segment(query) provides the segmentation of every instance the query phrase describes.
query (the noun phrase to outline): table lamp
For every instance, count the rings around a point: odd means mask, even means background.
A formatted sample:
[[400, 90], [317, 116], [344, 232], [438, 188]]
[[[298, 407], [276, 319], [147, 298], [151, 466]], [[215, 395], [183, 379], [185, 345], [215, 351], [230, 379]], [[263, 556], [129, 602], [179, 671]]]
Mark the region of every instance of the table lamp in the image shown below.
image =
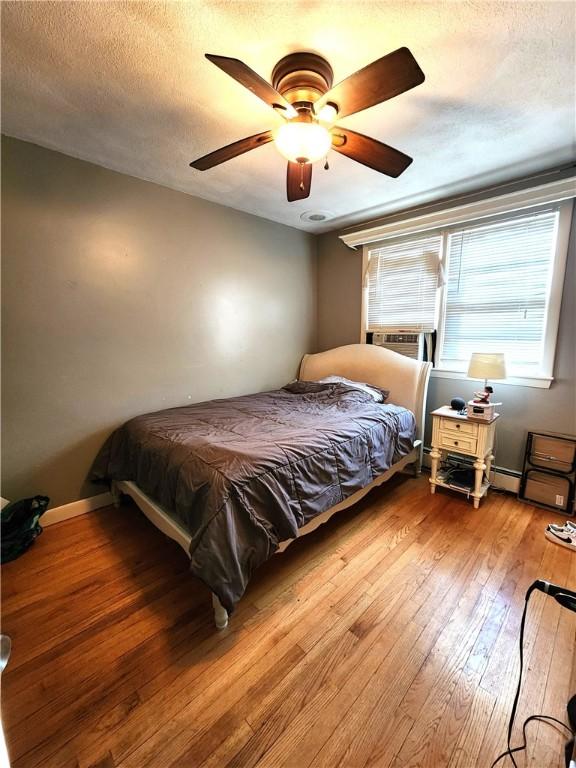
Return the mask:
[[493, 380], [502, 379], [506, 379], [506, 372], [505, 357], [503, 353], [483, 353], [479, 352], [472, 353], [468, 370], [468, 377], [474, 379], [484, 379], [484, 393], [473, 393], [480, 399], [475, 402], [481, 402], [488, 403], [493, 390], [488, 384], [488, 379]]

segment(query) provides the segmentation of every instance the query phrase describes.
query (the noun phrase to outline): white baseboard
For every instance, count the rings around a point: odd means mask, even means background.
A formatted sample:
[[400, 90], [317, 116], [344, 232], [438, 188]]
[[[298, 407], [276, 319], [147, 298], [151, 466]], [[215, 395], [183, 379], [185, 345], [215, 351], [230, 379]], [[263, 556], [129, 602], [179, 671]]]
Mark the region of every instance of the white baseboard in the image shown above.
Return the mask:
[[49, 526], [56, 523], [79, 516], [102, 507], [109, 506], [114, 502], [110, 492], [106, 492], [94, 496], [49, 509], [42, 517], [40, 521], [42, 526]]
[[[494, 488], [516, 494], [519, 492], [520, 486], [521, 473], [496, 466], [490, 473], [490, 481]], [[424, 448], [423, 466], [428, 467], [432, 466], [429, 454], [430, 448]]]

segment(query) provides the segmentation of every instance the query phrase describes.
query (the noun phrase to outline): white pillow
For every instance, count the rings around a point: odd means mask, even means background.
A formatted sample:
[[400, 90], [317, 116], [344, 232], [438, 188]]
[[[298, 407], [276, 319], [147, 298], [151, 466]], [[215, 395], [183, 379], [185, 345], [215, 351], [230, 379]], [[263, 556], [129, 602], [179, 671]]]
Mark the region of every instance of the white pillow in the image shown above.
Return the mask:
[[333, 384], [340, 383], [361, 391], [365, 392], [371, 396], [375, 401], [380, 403], [384, 402], [385, 398], [382, 391], [372, 387], [365, 383], [353, 381], [341, 376], [332, 375], [322, 378], [319, 383]]

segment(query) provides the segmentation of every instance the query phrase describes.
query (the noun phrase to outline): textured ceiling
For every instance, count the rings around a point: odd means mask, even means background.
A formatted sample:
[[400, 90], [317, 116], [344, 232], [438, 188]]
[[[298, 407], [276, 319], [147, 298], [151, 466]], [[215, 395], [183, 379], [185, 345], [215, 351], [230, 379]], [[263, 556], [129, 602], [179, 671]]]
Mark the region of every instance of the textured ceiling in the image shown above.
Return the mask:
[[[2, 110], [3, 132], [116, 170], [309, 231], [321, 231], [567, 163], [574, 158], [575, 61], [575, 4], [571, 2], [494, 2], [442, 0], [438, 2], [238, 1], [195, 0], [186, 2], [2, 2]], [[268, 107], [203, 58], [205, 51], [240, 58], [268, 80], [275, 62], [290, 51], [316, 51], [331, 61], [336, 82], [403, 44], [410, 48], [426, 75], [426, 83], [392, 100], [342, 120], [342, 125], [378, 138], [414, 157], [414, 162], [400, 179], [392, 180], [333, 152], [329, 172], [316, 165], [309, 199], [288, 204], [285, 194], [285, 162], [271, 144], [204, 173], [190, 169], [190, 160], [247, 135], [278, 125], [281, 121]], [[316, 210], [329, 210], [335, 217], [322, 225], [302, 222], [301, 213]]]

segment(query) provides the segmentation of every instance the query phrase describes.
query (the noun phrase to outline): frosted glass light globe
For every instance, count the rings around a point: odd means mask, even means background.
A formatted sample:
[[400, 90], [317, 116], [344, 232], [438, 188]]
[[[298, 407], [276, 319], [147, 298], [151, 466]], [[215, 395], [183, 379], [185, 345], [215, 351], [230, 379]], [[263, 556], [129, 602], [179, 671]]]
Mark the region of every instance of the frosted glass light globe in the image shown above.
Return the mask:
[[331, 136], [328, 130], [323, 126], [313, 122], [288, 122], [280, 126], [275, 136], [275, 144], [282, 155], [291, 162], [306, 163], [313, 163], [326, 155], [331, 146]]

